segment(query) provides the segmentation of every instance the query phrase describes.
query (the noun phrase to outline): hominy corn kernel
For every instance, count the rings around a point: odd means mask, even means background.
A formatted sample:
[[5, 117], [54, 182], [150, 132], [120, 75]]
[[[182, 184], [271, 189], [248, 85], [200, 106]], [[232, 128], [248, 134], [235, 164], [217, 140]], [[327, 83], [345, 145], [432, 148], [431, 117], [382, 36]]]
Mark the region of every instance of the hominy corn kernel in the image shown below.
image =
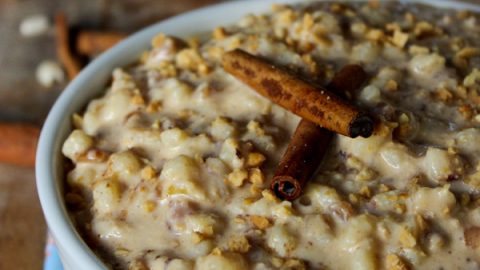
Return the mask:
[[92, 147], [94, 143], [93, 138], [88, 135], [82, 130], [76, 129], [69, 136], [65, 142], [62, 148], [62, 153], [67, 157], [74, 161], [82, 154], [86, 153], [88, 149]]

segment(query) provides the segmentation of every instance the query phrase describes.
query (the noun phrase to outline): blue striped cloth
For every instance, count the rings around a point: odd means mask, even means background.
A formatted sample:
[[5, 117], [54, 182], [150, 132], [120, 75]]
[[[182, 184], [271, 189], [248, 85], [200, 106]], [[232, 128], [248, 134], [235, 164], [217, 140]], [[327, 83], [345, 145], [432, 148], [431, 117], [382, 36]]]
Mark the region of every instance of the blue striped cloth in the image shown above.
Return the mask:
[[50, 235], [48, 235], [47, 242], [45, 249], [45, 258], [43, 268], [45, 270], [63, 270], [63, 268], [58, 251], [58, 250], [53, 239]]

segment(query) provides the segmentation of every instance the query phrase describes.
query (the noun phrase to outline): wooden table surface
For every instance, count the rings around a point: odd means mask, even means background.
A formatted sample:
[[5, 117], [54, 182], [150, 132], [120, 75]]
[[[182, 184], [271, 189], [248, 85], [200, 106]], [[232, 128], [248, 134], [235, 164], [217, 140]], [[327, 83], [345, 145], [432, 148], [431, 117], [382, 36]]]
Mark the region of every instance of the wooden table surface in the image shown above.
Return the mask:
[[[45, 14], [52, 18], [56, 11], [61, 10], [66, 12], [70, 23], [78, 27], [100, 30], [115, 30], [129, 33], [157, 21], [184, 11], [216, 2], [219, 0], [82, 0], [0, 0], [0, 121], [26, 121], [41, 125], [53, 103], [64, 85], [59, 85], [51, 89], [42, 88], [35, 80], [35, 68], [42, 60], [55, 59], [54, 35], [52, 30], [45, 35], [32, 38], [21, 37], [18, 31], [19, 24], [24, 17], [34, 14]], [[0, 270], [21, 270], [42, 269], [44, 244], [47, 231], [36, 192], [34, 172], [33, 168], [24, 168], [0, 164]]]

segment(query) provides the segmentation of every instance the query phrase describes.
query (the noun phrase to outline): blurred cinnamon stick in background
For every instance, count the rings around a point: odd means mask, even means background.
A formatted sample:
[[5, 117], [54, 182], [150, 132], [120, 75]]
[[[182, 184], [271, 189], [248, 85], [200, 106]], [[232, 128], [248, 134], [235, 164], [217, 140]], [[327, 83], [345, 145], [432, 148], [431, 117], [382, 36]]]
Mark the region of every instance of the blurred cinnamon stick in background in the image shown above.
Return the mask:
[[34, 125], [22, 123], [0, 123], [0, 162], [5, 163], [29, 167], [33, 167], [35, 164], [35, 158], [37, 143], [40, 132], [40, 128]]
[[70, 80], [74, 79], [78, 74], [82, 68], [82, 65], [80, 61], [72, 52], [70, 46], [70, 40], [69, 29], [67, 19], [64, 13], [61, 12], [55, 15], [55, 21], [56, 46], [57, 56], [64, 67]]
[[76, 38], [76, 51], [80, 54], [92, 57], [105, 51], [112, 47], [125, 38], [129, 35], [122, 33], [115, 32], [97, 31], [88, 31], [84, 30], [79, 32]]

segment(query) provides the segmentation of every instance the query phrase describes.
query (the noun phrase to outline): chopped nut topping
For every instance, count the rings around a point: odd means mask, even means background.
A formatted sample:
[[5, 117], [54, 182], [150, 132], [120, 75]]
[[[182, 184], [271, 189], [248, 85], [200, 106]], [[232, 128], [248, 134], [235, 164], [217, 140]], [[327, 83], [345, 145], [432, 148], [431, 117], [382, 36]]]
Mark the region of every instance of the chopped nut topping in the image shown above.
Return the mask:
[[392, 270], [409, 270], [409, 266], [408, 268], [407, 266], [398, 255], [394, 254], [388, 254], [386, 258], [386, 263], [387, 269]]
[[230, 238], [228, 242], [228, 246], [229, 250], [234, 252], [245, 253], [249, 251], [251, 247], [248, 240], [245, 236], [241, 235], [242, 236], [238, 235]]
[[260, 153], [254, 152], [253, 153], [249, 153], [247, 157], [246, 164], [249, 167], [259, 167], [265, 160], [266, 159], [264, 155]]
[[421, 21], [416, 24], [414, 30], [413, 29], [414, 35], [418, 38], [424, 37], [426, 36], [437, 35], [442, 33], [442, 30], [433, 26], [431, 23], [425, 21]]
[[409, 54], [413, 55], [426, 54], [430, 53], [430, 49], [426, 47], [415, 45], [413, 45], [409, 47]]
[[248, 177], [248, 173], [246, 170], [242, 169], [237, 169], [228, 175], [228, 180], [231, 185], [235, 187], [241, 187], [245, 181]]
[[143, 179], [150, 180], [154, 179], [156, 176], [156, 171], [152, 166], [148, 165], [149, 166], [144, 167], [141, 172], [141, 176]]
[[307, 267], [304, 262], [301, 261], [297, 259], [287, 259], [287, 261], [285, 261], [282, 267], [282, 269], [297, 270], [306, 270], [307, 268]]
[[279, 202], [280, 200], [269, 190], [266, 190], [262, 191], [262, 196], [266, 199], [273, 202]]
[[149, 213], [154, 211], [156, 207], [156, 203], [152, 201], [146, 201], [143, 205], [143, 209], [147, 212]]
[[74, 115], [73, 113], [72, 120], [74, 128], [78, 129], [82, 129], [83, 125], [83, 117], [76, 113]]
[[480, 70], [476, 68], [467, 76], [466, 76], [463, 82], [463, 85], [466, 87], [471, 87], [479, 83], [480, 81]]
[[217, 40], [219, 40], [223, 39], [227, 37], [227, 33], [225, 29], [222, 27], [218, 27], [214, 29], [213, 34], [213, 38]]
[[249, 181], [256, 186], [262, 186], [265, 180], [264, 174], [262, 172], [259, 168], [253, 168], [249, 170]]
[[471, 47], [467, 47], [462, 49], [456, 53], [456, 56], [462, 58], [470, 58], [475, 57], [480, 55], [480, 49], [478, 48]]
[[437, 99], [443, 102], [447, 103], [452, 101], [453, 95], [450, 91], [444, 88], [441, 88], [436, 90], [435, 95], [436, 99]]
[[402, 48], [407, 44], [409, 37], [409, 35], [398, 30], [397, 29], [394, 33], [392, 40], [392, 43], [397, 46], [397, 47]]
[[380, 29], [371, 29], [366, 33], [366, 37], [368, 40], [375, 41], [379, 41], [385, 38], [385, 36], [384, 32]]
[[249, 217], [251, 222], [255, 225], [258, 229], [263, 230], [271, 226], [270, 221], [266, 218], [262, 216], [253, 215]]
[[401, 245], [406, 248], [413, 248], [417, 243], [417, 242], [414, 236], [407, 227], [402, 227], [400, 230], [400, 237], [399, 237]]

